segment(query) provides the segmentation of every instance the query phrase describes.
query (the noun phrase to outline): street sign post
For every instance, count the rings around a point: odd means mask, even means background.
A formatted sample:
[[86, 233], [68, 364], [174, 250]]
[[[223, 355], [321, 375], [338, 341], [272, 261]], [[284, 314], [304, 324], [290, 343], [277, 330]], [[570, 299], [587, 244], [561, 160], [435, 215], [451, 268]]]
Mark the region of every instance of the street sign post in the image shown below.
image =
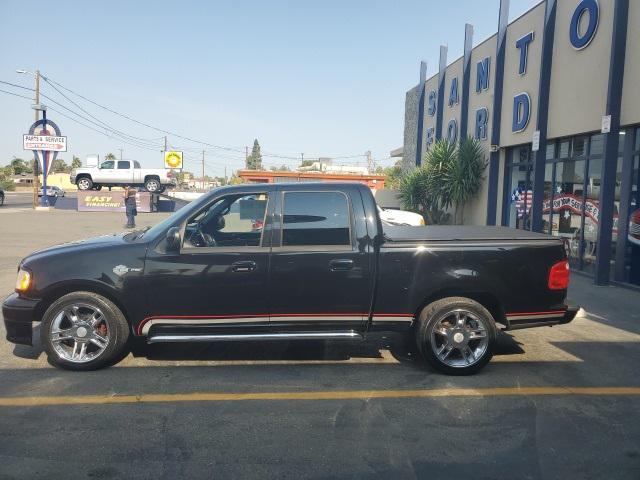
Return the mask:
[[48, 198], [46, 194], [47, 184], [47, 179], [50, 163], [55, 160], [59, 152], [67, 152], [67, 136], [62, 136], [58, 126], [52, 121], [46, 119], [46, 109], [42, 109], [43, 118], [33, 123], [30, 128], [28, 134], [23, 135], [23, 148], [26, 150], [32, 150], [37, 161], [41, 166], [40, 170], [43, 176], [43, 187], [41, 204], [44, 208], [48, 206]]

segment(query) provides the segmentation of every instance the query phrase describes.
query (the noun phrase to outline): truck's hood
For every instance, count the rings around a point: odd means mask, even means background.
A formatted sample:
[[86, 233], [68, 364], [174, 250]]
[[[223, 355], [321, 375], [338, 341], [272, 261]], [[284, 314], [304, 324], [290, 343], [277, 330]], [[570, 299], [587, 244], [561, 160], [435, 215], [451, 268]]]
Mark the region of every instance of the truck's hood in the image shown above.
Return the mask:
[[123, 232], [123, 233], [104, 235], [102, 236], [89, 238], [52, 246], [35, 252], [26, 257], [23, 261], [29, 261], [44, 258], [51, 255], [55, 255], [70, 252], [75, 252], [95, 248], [100, 248], [106, 246], [111, 246], [120, 245], [125, 243], [124, 237], [131, 232]]

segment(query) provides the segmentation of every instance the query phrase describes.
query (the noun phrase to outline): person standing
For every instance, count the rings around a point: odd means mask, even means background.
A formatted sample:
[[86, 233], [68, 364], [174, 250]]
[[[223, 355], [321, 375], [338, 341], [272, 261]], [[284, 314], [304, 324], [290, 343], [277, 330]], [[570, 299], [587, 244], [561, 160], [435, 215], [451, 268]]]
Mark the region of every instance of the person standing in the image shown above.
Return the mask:
[[136, 189], [126, 184], [124, 191], [125, 209], [127, 220], [126, 228], [135, 228], [135, 216], [137, 215], [136, 200]]

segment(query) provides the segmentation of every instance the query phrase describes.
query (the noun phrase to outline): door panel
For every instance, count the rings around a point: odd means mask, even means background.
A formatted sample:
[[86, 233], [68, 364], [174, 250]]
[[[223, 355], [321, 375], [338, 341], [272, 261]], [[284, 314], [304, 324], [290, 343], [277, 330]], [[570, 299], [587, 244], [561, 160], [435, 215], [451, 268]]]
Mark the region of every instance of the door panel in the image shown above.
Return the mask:
[[216, 200], [189, 219], [183, 229], [183, 247], [179, 253], [150, 252], [145, 263], [146, 290], [149, 314], [147, 318], [137, 329], [138, 334], [148, 334], [154, 326], [162, 328], [180, 328], [197, 329], [202, 333], [239, 328], [268, 327], [269, 302], [267, 285], [270, 247], [260, 246], [269, 244], [270, 227], [263, 230], [269, 207], [266, 194], [245, 195], [226, 196]]
[[300, 330], [348, 329], [362, 329], [368, 316], [371, 293], [369, 256], [365, 248], [359, 249], [354, 239], [354, 229], [352, 223], [352, 209], [350, 199], [341, 192], [288, 192], [279, 197], [281, 230], [279, 237], [280, 244], [272, 249], [269, 289], [271, 301], [271, 327], [275, 330], [291, 329]]

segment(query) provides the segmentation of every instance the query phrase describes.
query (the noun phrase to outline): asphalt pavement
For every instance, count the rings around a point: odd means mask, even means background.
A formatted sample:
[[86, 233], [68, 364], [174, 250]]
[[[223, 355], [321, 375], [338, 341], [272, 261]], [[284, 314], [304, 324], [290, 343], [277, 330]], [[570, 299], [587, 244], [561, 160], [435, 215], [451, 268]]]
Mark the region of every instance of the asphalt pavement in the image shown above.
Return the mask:
[[[39, 345], [24, 347], [0, 341], [0, 478], [425, 478], [434, 479], [471, 478], [640, 478], [640, 309], [640, 293], [617, 287], [594, 287], [587, 278], [573, 275], [570, 297], [584, 307], [571, 325], [501, 333], [495, 358], [479, 375], [459, 378], [440, 375], [421, 363], [409, 337], [376, 335], [363, 342], [315, 342], [141, 345], [117, 366], [97, 372], [73, 373], [49, 367]], [[112, 213], [42, 212], [0, 209], [0, 295], [10, 294], [18, 261], [32, 250], [56, 243], [121, 230], [125, 215]], [[139, 225], [155, 224], [167, 214], [139, 214]]]

